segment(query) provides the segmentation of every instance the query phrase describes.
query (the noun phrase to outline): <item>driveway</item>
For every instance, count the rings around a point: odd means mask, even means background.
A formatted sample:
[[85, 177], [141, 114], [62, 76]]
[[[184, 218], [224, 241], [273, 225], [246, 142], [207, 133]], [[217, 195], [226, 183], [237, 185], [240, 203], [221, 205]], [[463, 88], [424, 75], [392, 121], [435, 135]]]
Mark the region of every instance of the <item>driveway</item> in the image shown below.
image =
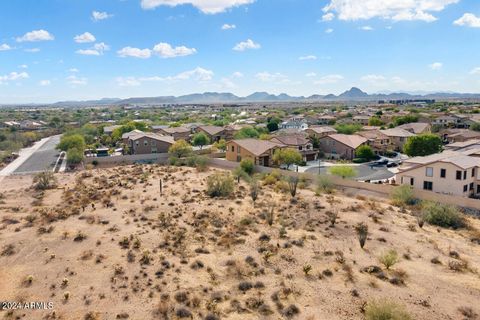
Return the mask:
[[13, 174], [26, 174], [39, 172], [49, 168], [53, 168], [59, 154], [59, 151], [55, 149], [60, 140], [60, 135], [45, 138], [37, 142], [31, 147], [20, 150], [20, 156], [0, 171], [0, 176], [7, 176]]
[[[384, 180], [392, 178], [395, 174], [387, 169], [386, 167], [371, 167], [365, 164], [359, 164], [357, 165], [352, 165], [358, 173], [357, 177], [353, 178], [356, 180], [366, 181], [367, 180], [373, 181], [380, 180]], [[319, 168], [317, 165], [316, 167], [312, 167], [305, 170], [305, 172], [311, 173], [315, 173], [328, 174], [328, 169], [333, 166], [323, 166]]]

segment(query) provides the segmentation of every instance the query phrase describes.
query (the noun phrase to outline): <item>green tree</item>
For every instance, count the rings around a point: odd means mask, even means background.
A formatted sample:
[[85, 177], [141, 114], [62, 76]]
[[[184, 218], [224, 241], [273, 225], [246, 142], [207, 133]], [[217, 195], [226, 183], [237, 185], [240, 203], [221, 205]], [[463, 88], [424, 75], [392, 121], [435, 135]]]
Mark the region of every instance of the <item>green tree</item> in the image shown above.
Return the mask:
[[84, 156], [83, 151], [83, 149], [81, 150], [77, 148], [71, 148], [67, 150], [67, 163], [70, 165], [74, 165], [78, 164], [82, 161]]
[[202, 147], [209, 144], [210, 142], [210, 140], [206, 134], [202, 132], [199, 132], [193, 136], [193, 140], [192, 141], [194, 146], [200, 146], [200, 149], [204, 148]]
[[376, 117], [371, 117], [368, 122], [369, 126], [382, 126], [384, 123], [380, 118]]
[[425, 156], [440, 152], [442, 151], [442, 143], [441, 138], [433, 134], [425, 134], [423, 135], [413, 136], [408, 139], [403, 148], [404, 153], [411, 157], [420, 156]]
[[356, 149], [356, 157], [359, 158], [369, 160], [371, 160], [375, 158], [375, 154], [373, 150], [370, 146], [367, 145], [363, 145]]
[[470, 127], [471, 130], [476, 131], [480, 131], [480, 123], [473, 123]]
[[223, 152], [227, 151], [226, 150], [226, 140], [224, 139], [220, 139], [220, 140], [214, 143], [214, 147]]
[[362, 128], [362, 126], [358, 124], [337, 124], [339, 125], [335, 125], [335, 129], [336, 129], [338, 133], [342, 134], [346, 134], [350, 135], [355, 133], [356, 132], [361, 130]]
[[287, 166], [287, 170], [289, 169], [290, 165], [295, 164], [299, 165], [302, 162], [303, 158], [301, 154], [296, 150], [291, 148], [283, 148], [281, 149], [277, 149], [274, 153], [273, 157], [273, 161], [281, 165], [283, 165], [282, 164]]
[[63, 135], [60, 140], [60, 142], [57, 146], [57, 149], [64, 151], [66, 151], [70, 149], [75, 148], [83, 151], [85, 148], [85, 141], [83, 136], [79, 134], [74, 134], [72, 135]]
[[343, 179], [356, 177], [358, 173], [356, 169], [351, 166], [344, 165], [341, 165], [337, 166], [333, 166], [329, 169], [329, 173], [336, 176], [342, 177]]
[[418, 120], [418, 116], [414, 115], [407, 115], [403, 116], [395, 117], [393, 122], [394, 126], [397, 126], [409, 123], [417, 122]]
[[250, 126], [248, 126], [239, 130], [234, 136], [235, 139], [258, 138], [259, 136], [259, 132], [254, 128]]
[[269, 132], [273, 132], [278, 130], [278, 123], [272, 120], [270, 120], [267, 124], [267, 128]]
[[240, 163], [240, 166], [244, 172], [245, 171], [248, 175], [252, 175], [254, 171], [254, 164], [253, 160], [249, 159], [242, 159]]
[[193, 152], [192, 147], [189, 143], [182, 139], [177, 141], [169, 148], [168, 153], [177, 158], [182, 158], [188, 156]]

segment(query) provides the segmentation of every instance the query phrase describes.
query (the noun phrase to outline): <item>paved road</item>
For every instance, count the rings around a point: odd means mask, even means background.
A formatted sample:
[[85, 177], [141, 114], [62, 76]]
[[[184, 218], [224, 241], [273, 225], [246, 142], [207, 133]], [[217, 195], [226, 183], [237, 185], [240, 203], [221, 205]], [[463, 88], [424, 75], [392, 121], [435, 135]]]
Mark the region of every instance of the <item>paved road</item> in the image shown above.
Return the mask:
[[[370, 166], [366, 165], [358, 165], [353, 167], [358, 171], [358, 176], [354, 179], [363, 181], [368, 180], [383, 180], [387, 179], [392, 178], [395, 174], [391, 172], [385, 167], [375, 167], [371, 168]], [[319, 173], [319, 167], [314, 167], [306, 170], [306, 172], [311, 173]], [[330, 167], [320, 167], [320, 173], [327, 174]]]
[[53, 168], [54, 165], [59, 155], [59, 151], [55, 149], [60, 140], [60, 136], [52, 136], [39, 148], [32, 153], [20, 166], [13, 171], [13, 174], [25, 174], [39, 172], [44, 170], [48, 168]]

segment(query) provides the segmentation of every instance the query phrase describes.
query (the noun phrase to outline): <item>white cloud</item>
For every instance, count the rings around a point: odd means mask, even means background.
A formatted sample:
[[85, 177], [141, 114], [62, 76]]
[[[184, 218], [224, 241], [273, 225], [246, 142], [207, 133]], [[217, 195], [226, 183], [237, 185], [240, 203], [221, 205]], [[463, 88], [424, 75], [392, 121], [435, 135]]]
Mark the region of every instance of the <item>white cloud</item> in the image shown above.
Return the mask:
[[443, 64], [439, 62], [435, 62], [431, 64], [430, 63], [429, 68], [432, 70], [440, 70], [443, 66]]
[[66, 77], [67, 82], [72, 86], [82, 86], [87, 84], [88, 82], [87, 78], [82, 77], [78, 77], [74, 75], [73, 75]]
[[171, 58], [191, 55], [197, 53], [197, 50], [194, 48], [188, 48], [184, 46], [174, 47], [167, 43], [160, 43], [156, 45], [155, 45], [153, 49], [154, 53], [158, 55], [163, 58]]
[[93, 11], [92, 14], [92, 18], [94, 21], [98, 21], [107, 19], [113, 17], [113, 14], [108, 14], [107, 12], [103, 12]]
[[308, 56], [303, 56], [299, 57], [299, 60], [303, 61], [306, 60], [317, 60], [317, 57], [314, 55], [306, 55]]
[[337, 74], [333, 74], [331, 75], [327, 75], [322, 77], [318, 80], [313, 83], [319, 85], [328, 84], [333, 84], [338, 82], [344, 79], [345, 78], [341, 75]]
[[146, 59], [151, 57], [151, 50], [149, 49], [142, 49], [130, 47], [125, 47], [118, 51], [117, 50], [117, 54], [121, 57], [133, 57], [137, 58]]
[[10, 81], [16, 81], [29, 78], [29, 77], [28, 73], [24, 72], [19, 72], [21, 73], [16, 72], [12, 72], [6, 75], [0, 75], [0, 84], [6, 83]]
[[400, 21], [404, 20], [408, 21], [413, 20], [418, 20], [431, 22], [438, 19], [430, 13], [443, 11], [447, 5], [458, 3], [461, 0], [330, 0], [329, 4], [322, 9], [326, 13], [331, 13], [335, 12], [340, 20], [367, 20], [373, 18], [392, 19], [390, 20]]
[[40, 86], [47, 86], [51, 85], [51, 81], [49, 80], [41, 80], [39, 83]]
[[329, 34], [333, 32], [335, 30], [331, 28], [329, 28], [325, 30], [325, 33]]
[[226, 30], [235, 29], [236, 27], [236, 25], [234, 24], [225, 24], [224, 25], [223, 24], [221, 28], [222, 30]]
[[78, 73], [80, 71], [76, 68], [71, 68], [67, 71], [74, 73]]
[[198, 9], [204, 13], [209, 14], [215, 14], [223, 12], [227, 9], [253, 3], [256, 0], [141, 0], [141, 5], [143, 9], [153, 9], [159, 6], [167, 6], [174, 7], [178, 5], [190, 4]]
[[473, 69], [470, 71], [470, 74], [475, 75], [480, 75], [480, 67], [477, 67]]
[[16, 40], [18, 42], [32, 42], [45, 41], [49, 41], [54, 40], [54, 36], [47, 31], [42, 29], [40, 30], [36, 30], [29, 32], [28, 32], [21, 37], [17, 37]]
[[288, 77], [280, 73], [272, 73], [274, 74], [267, 72], [261, 72], [254, 75], [256, 76], [254, 77], [263, 82], [284, 82], [288, 81]]
[[95, 42], [96, 40], [96, 39], [91, 33], [87, 32], [84, 33], [80, 35], [78, 35], [74, 37], [74, 41], [78, 43], [88, 43]]
[[238, 51], [244, 51], [248, 49], [260, 49], [261, 47], [261, 45], [257, 43], [250, 39], [246, 39], [248, 40], [239, 43], [234, 46], [233, 50]]
[[361, 77], [360, 80], [374, 86], [383, 86], [385, 85], [387, 80], [384, 76], [380, 75], [373, 74], [369, 74]]
[[331, 12], [324, 14], [322, 17], [322, 21], [332, 21], [335, 17], [336, 16], [332, 13]]
[[366, 31], [373, 31], [374, 29], [370, 26], [364, 26], [360, 28], [361, 30]]
[[238, 72], [234, 72], [232, 75], [233, 78], [240, 78], [244, 77], [243, 73], [236, 71]]
[[214, 75], [213, 71], [209, 70], [199, 67], [195, 68], [195, 69], [183, 72], [173, 76], [162, 77], [158, 76], [144, 77], [117, 77], [115, 80], [119, 86], [140, 86], [144, 82], [174, 82], [192, 80], [200, 82], [204, 82], [212, 80]]
[[134, 77], [118, 77], [115, 79], [118, 85], [122, 87], [129, 87], [140, 86], [141, 84], [141, 82], [137, 79]]
[[454, 20], [454, 25], [461, 26], [465, 26], [475, 28], [480, 28], [480, 17], [478, 17], [471, 13], [465, 13], [462, 17], [455, 21]]
[[315, 77], [318, 75], [314, 72], [309, 72], [311, 73], [308, 73], [304, 76], [309, 77]]
[[26, 69], [28, 68], [28, 65], [24, 64], [20, 65], [19, 64], [19, 68]]
[[0, 51], [7, 51], [12, 49], [12, 47], [7, 44], [1, 44], [0, 47]]
[[92, 48], [86, 49], [77, 50], [76, 53], [79, 54], [84, 55], [99, 56], [104, 54], [104, 52], [109, 50], [110, 49], [109, 46], [102, 42], [100, 43], [96, 43]]
[[232, 89], [232, 88], [236, 88], [237, 86], [231, 79], [227, 78], [222, 78], [220, 82], [223, 88]]
[[32, 53], [36, 53], [40, 51], [40, 49], [38, 48], [31, 48], [23, 50], [26, 52]]

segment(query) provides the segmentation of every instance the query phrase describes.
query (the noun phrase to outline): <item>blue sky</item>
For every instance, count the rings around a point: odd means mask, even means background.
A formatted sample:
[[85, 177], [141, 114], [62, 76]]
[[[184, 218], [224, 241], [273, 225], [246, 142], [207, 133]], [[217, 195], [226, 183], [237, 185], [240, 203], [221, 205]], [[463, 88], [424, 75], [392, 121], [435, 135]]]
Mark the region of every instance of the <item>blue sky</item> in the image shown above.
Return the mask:
[[115, 97], [177, 95], [208, 91], [232, 92], [239, 95], [247, 95], [255, 91], [301, 95], [339, 93], [355, 85], [370, 93], [395, 91], [422, 92], [441, 91], [480, 92], [480, 1], [474, 0], [100, 0], [19, 0], [0, 2], [0, 103], [49, 102], [61, 100]]

